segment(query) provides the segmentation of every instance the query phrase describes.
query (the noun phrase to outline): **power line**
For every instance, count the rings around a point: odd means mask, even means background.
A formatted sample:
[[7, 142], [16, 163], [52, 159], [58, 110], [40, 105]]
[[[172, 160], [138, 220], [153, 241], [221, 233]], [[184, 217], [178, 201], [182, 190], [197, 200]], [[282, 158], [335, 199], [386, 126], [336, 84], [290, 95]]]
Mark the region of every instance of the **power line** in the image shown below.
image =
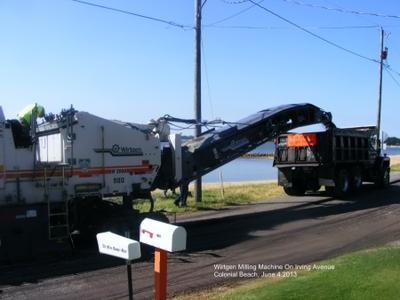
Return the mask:
[[[210, 28], [227, 29], [239, 29], [262, 30], [287, 30], [294, 29], [293, 27], [277, 26], [257, 26], [235, 25], [205, 25], [204, 27]], [[376, 29], [381, 27], [377, 25], [350, 25], [348, 26], [305, 26], [303, 27], [307, 29], [326, 30], [339, 30], [360, 29]]]
[[179, 24], [175, 22], [154, 17], [144, 15], [133, 12], [115, 8], [93, 3], [80, 0], [70, 0], [81, 4], [104, 9], [112, 11], [142, 18], [153, 21], [162, 23], [183, 29], [194, 29], [192, 28], [194, 27], [185, 25]]
[[[361, 15], [356, 15], [358, 18], [369, 21], [370, 23], [380, 27], [381, 29], [383, 26], [376, 23], [365, 16]], [[396, 75], [400, 76], [400, 73], [395, 70], [392, 69], [388, 63], [383, 63], [383, 65], [385, 68], [389, 68], [393, 73], [396, 73]], [[323, 0], [326, 2], [330, 5], [332, 5], [336, 6], [341, 9], [345, 10], [345, 8], [338, 5], [339, 4], [334, 3], [330, 0]], [[392, 27], [399, 27], [399, 25], [385, 25], [385, 28]], [[386, 39], [387, 41], [390, 34], [390, 33], [385, 32]], [[390, 75], [392, 75], [391, 73]]]
[[346, 10], [348, 9], [330, 7], [319, 5], [311, 4], [296, 0], [280, 0], [284, 2], [306, 7], [323, 9], [325, 10], [334, 11], [342, 13], [371, 16], [378, 17], [391, 18], [400, 19], [400, 15], [392, 15], [377, 13], [371, 12], [367, 12], [352, 10]]
[[[242, 14], [253, 8], [256, 5], [253, 3], [254, 4], [234, 14], [219, 20], [206, 25], [203, 27], [207, 27], [219, 24], [233, 18]], [[257, 3], [261, 3], [265, 1], [264, 0], [262, 0]], [[249, 0], [245, 1], [248, 2], [248, 1]]]
[[221, 1], [228, 4], [242, 4], [246, 2], [248, 2], [248, 0], [238, 0], [234, 1], [220, 0]]
[[206, 80], [208, 92], [208, 96], [211, 112], [211, 116], [214, 120], [214, 112], [212, 99], [211, 94], [211, 90], [209, 82], [208, 70], [207, 65], [205, 53], [203, 42], [203, 39], [201, 39], [201, 46], [202, 50], [203, 58], [205, 73]]
[[390, 71], [394, 73], [398, 76], [400, 76], [400, 72], [397, 71], [393, 69], [390, 65], [386, 64], [384, 65], [385, 67], [386, 68]]
[[201, 8], [203, 8], [207, 2], [209, 0], [204, 0], [202, 4], [201, 3]]
[[368, 57], [351, 50], [350, 50], [331, 41], [330, 41], [323, 37], [314, 33], [307, 29], [299, 25], [280, 15], [252, 0], [247, 0], [252, 3], [256, 6], [270, 14], [271, 14], [287, 23], [288, 23], [295, 27], [324, 42], [341, 50], [363, 59], [367, 60], [372, 62], [379, 63], [379, 61]]
[[[382, 25], [380, 24], [378, 24], [374, 21], [373, 21], [366, 17], [368, 16], [358, 15], [354, 15], [357, 17], [361, 19], [365, 20], [374, 25], [376, 25], [382, 27]], [[336, 3], [335, 3], [330, 0], [322, 0], [332, 6], [336, 7], [340, 9], [345, 9], [345, 8], [341, 6]]]
[[400, 82], [397, 80], [396, 79], [393, 75], [390, 69], [386, 66], [385, 65], [385, 70], [396, 84], [400, 87]]

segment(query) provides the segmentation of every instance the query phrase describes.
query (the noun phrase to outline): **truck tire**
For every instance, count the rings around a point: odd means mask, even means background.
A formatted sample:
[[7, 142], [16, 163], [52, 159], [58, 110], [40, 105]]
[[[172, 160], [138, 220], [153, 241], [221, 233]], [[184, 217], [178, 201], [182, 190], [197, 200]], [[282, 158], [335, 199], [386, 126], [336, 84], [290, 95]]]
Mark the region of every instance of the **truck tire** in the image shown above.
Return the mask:
[[352, 168], [351, 173], [350, 184], [350, 188], [353, 193], [358, 193], [361, 188], [363, 181], [361, 169], [359, 166], [355, 166], [357, 167]]
[[343, 198], [347, 196], [349, 192], [350, 188], [350, 183], [349, 174], [347, 170], [345, 169], [341, 169], [337, 174], [335, 180], [335, 182], [334, 195], [339, 198]]
[[325, 190], [328, 195], [330, 196], [334, 196], [335, 192], [335, 187], [331, 186], [325, 186]]
[[310, 185], [310, 187], [309, 187], [312, 192], [317, 192], [321, 189], [321, 185], [319, 185], [319, 184], [316, 180], [316, 182]]
[[284, 187], [284, 190], [287, 195], [292, 196], [303, 196], [305, 193], [305, 187], [301, 184], [298, 183], [294, 184], [293, 182], [292, 187]]
[[390, 168], [386, 167], [383, 167], [383, 168], [379, 173], [375, 181], [375, 185], [379, 188], [385, 188], [389, 186], [390, 184]]

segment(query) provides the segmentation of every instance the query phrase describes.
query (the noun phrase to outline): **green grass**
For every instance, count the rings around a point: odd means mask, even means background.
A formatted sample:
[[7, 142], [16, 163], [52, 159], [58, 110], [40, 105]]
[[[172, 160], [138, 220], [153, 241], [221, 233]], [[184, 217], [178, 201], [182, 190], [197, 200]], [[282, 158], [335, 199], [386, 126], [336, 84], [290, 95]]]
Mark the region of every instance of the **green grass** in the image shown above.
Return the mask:
[[[164, 210], [167, 212], [180, 213], [204, 210], [218, 209], [228, 205], [235, 205], [252, 203], [273, 197], [282, 196], [284, 193], [282, 187], [280, 187], [275, 183], [255, 183], [247, 184], [243, 184], [229, 185], [224, 187], [224, 195], [222, 195], [222, 189], [217, 185], [213, 185], [209, 187], [205, 186], [203, 189], [202, 203], [196, 203], [193, 197], [188, 197], [187, 206], [182, 208], [176, 207], [174, 203], [175, 197], [170, 195], [165, 199], [161, 191], [156, 191], [152, 194], [155, 201], [155, 211]], [[136, 201], [134, 204], [134, 208], [140, 211], [148, 211], [150, 206], [148, 200], [143, 201]]]
[[[227, 185], [224, 189], [224, 196], [218, 184], [205, 185], [203, 188], [203, 199], [201, 203], [195, 203], [194, 198], [189, 196], [188, 198], [187, 207], [179, 208], [174, 205], [175, 196], [173, 196], [169, 193], [168, 197], [164, 197], [161, 191], [156, 191], [152, 193], [153, 197], [155, 200], [155, 210], [158, 211], [162, 210], [173, 213], [179, 213], [192, 212], [202, 210], [220, 209], [228, 205], [235, 205], [252, 203], [274, 197], [277, 197], [285, 195], [282, 188], [275, 183], [242, 183], [244, 184]], [[150, 207], [149, 200], [137, 200], [134, 204], [134, 208], [142, 212], [147, 212]], [[400, 164], [395, 164], [391, 166], [391, 172], [400, 172]]]
[[400, 172], [400, 164], [396, 164], [394, 165], [393, 165], [389, 168], [391, 168], [391, 172]]
[[317, 263], [315, 265], [334, 265], [336, 269], [322, 271], [318, 270], [304, 271], [299, 272], [297, 278], [276, 279], [262, 279], [250, 281], [236, 288], [232, 287], [200, 293], [196, 295], [189, 295], [177, 297], [177, 299], [205, 299], [209, 300], [213, 299], [228, 300], [279, 299], [299, 300], [304, 299], [310, 300], [317, 299], [348, 299], [352, 300], [387, 299], [399, 299], [400, 295], [400, 248], [396, 247], [386, 247], [377, 249], [358, 252], [340, 257], [330, 260]]
[[[152, 193], [153, 197], [155, 200], [155, 210], [157, 211], [162, 210], [173, 213], [179, 213], [192, 212], [202, 210], [220, 209], [228, 205], [235, 205], [252, 203], [271, 198], [285, 195], [282, 188], [275, 183], [242, 183], [244, 184], [227, 185], [224, 189], [224, 196], [222, 196], [221, 188], [216, 184], [208, 186], [206, 184], [203, 188], [203, 201], [200, 203], [195, 203], [193, 197], [188, 197], [187, 207], [181, 208], [175, 206], [174, 203], [175, 197], [169, 194], [169, 196], [165, 198], [160, 190]], [[134, 208], [142, 212], [146, 212], [150, 209], [149, 200], [137, 200], [134, 204]], [[391, 166], [391, 172], [400, 172], [400, 164], [396, 163]]]

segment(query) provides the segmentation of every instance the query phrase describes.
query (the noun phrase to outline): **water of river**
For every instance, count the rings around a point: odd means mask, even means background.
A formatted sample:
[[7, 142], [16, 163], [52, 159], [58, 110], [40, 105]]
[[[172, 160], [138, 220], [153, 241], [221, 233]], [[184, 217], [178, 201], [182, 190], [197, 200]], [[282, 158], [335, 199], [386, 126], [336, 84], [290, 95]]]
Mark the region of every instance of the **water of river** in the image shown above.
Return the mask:
[[[249, 159], [239, 158], [210, 173], [203, 177], [203, 182], [219, 182], [221, 174], [224, 182], [228, 182], [262, 180], [269, 180], [277, 178], [277, 169], [272, 166], [272, 159]], [[271, 143], [267, 143], [252, 151], [255, 153], [274, 153], [274, 145]], [[383, 152], [389, 155], [400, 155], [400, 147], [389, 147]]]

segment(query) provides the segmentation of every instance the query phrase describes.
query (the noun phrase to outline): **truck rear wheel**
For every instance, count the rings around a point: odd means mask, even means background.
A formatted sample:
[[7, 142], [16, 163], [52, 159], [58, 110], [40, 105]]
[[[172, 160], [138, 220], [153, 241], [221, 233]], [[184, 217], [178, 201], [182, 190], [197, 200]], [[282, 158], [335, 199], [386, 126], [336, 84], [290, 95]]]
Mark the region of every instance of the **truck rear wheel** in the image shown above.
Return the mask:
[[354, 167], [351, 172], [351, 180], [350, 185], [351, 191], [355, 193], [359, 191], [361, 188], [363, 182], [361, 169], [357, 166], [358, 167]]
[[375, 181], [375, 185], [379, 188], [385, 188], [389, 186], [390, 184], [390, 170], [388, 167], [384, 167], [379, 173], [376, 180]]
[[340, 198], [344, 197], [349, 193], [350, 187], [350, 183], [348, 171], [345, 169], [341, 169], [337, 174], [335, 180], [335, 185], [334, 192], [335, 196]]
[[313, 192], [317, 192], [321, 189], [321, 185], [317, 184], [319, 183], [317, 182], [314, 183], [310, 185], [310, 190]]
[[305, 187], [301, 184], [297, 183], [294, 183], [293, 182], [292, 187], [284, 187], [284, 190], [287, 195], [292, 196], [303, 196], [305, 193]]

